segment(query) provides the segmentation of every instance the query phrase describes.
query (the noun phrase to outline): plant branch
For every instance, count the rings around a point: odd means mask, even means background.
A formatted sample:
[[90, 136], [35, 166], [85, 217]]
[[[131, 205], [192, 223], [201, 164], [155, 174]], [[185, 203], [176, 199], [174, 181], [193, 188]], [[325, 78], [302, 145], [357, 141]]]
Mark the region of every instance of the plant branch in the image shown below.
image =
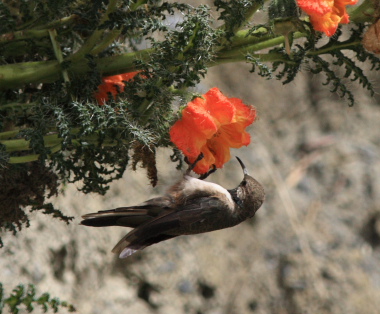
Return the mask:
[[100, 53], [108, 47], [114, 41], [120, 36], [121, 32], [121, 30], [114, 30], [105, 35], [101, 42], [95, 46], [92, 50], [92, 54], [95, 55], [99, 54]]
[[[225, 49], [219, 52], [217, 56], [211, 66], [214, 66], [222, 63], [231, 62], [237, 62], [246, 60], [246, 54], [250, 53], [251, 54], [258, 51], [280, 45], [285, 43], [285, 36], [276, 36], [278, 37], [267, 39], [267, 41], [265, 37], [263, 42], [257, 42], [257, 37], [252, 39], [258, 43], [247, 45], [243, 45], [229, 50]], [[295, 32], [294, 35], [294, 39], [302, 38], [307, 37], [307, 33]], [[268, 56], [268, 62], [273, 60], [270, 56], [274, 54], [262, 54]], [[277, 59], [278, 55], [274, 58]]]
[[306, 53], [307, 56], [312, 56], [324, 54], [328, 53], [335, 50], [343, 50], [348, 48], [357, 46], [362, 44], [360, 40], [356, 40], [358, 41], [346, 42], [339, 42], [335, 44], [325, 48], [321, 49], [311, 50]]
[[[53, 82], [60, 78], [61, 66], [58, 61], [52, 60], [50, 61], [44, 61], [28, 62], [3, 65], [0, 66], [0, 89], [16, 88], [28, 84], [38, 83], [42, 82], [46, 83]], [[152, 49], [148, 49], [137, 52], [128, 53], [101, 58], [97, 60], [97, 64], [101, 73], [105, 75], [112, 75], [135, 71], [137, 70], [134, 64], [134, 60], [140, 59], [144, 60], [148, 60], [149, 56], [152, 52]], [[68, 71], [69, 74], [80, 75], [90, 70], [90, 69], [85, 59], [81, 59], [73, 61], [69, 64]]]
[[32, 29], [28, 30], [25, 30], [8, 33], [0, 35], [0, 44], [3, 43], [12, 42], [20, 40], [33, 39], [38, 39], [49, 36], [49, 33], [47, 29], [38, 30]]
[[[260, 7], [262, 7], [264, 3], [268, 1], [269, 0], [264, 0], [262, 4], [257, 2], [253, 4], [248, 8], [247, 8], [243, 19], [240, 24], [232, 28], [232, 32], [235, 34], [249, 23], [252, 17], [257, 11]], [[219, 29], [223, 30], [227, 30], [230, 26], [226, 23], [219, 27]], [[221, 46], [228, 42], [227, 38], [223, 38], [221, 42]]]
[[[57, 60], [58, 60], [59, 64], [62, 64], [63, 60], [63, 57], [61, 49], [57, 40], [57, 31], [54, 29], [50, 29], [49, 32], [50, 37], [55, 55]], [[69, 77], [67, 71], [67, 69], [62, 69], [62, 75], [65, 82], [69, 82]]]

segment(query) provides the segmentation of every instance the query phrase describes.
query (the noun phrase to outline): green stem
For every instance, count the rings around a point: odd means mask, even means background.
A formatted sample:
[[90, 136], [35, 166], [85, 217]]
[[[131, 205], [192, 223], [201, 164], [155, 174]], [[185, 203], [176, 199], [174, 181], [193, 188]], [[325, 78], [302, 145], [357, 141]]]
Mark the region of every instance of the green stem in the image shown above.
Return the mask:
[[[21, 130], [16, 130], [1, 132], [0, 135], [0, 144], [5, 145], [5, 151], [9, 153], [16, 152], [27, 151], [31, 150], [30, 141], [23, 138], [15, 139], [8, 139], [16, 137], [19, 134]], [[63, 140], [57, 133], [47, 135], [43, 136], [44, 146], [48, 148], [57, 147], [57, 145], [61, 145]], [[98, 144], [99, 138], [97, 132], [93, 134], [89, 135], [85, 135], [79, 138], [73, 140], [74, 144], [80, 145], [80, 141], [89, 143], [94, 144]], [[107, 138], [102, 143], [103, 146], [111, 146], [116, 145], [115, 138]], [[77, 128], [73, 128], [70, 132], [74, 137], [78, 135], [81, 129]], [[52, 132], [56, 132], [54, 129]]]
[[[288, 58], [284, 57], [284, 55], [279, 53], [262, 53], [254, 54], [250, 53], [249, 55], [254, 58], [258, 59], [262, 62], [283, 62], [292, 65], [296, 65], [297, 63]], [[232, 58], [228, 58], [217, 60], [217, 63], [213, 63], [209, 65], [210, 67], [222, 64], [237, 62], [242, 62], [247, 61], [247, 55], [243, 55], [239, 56], [235, 56]]]
[[[235, 26], [232, 30], [233, 33], [235, 34], [241, 29], [247, 25], [252, 17], [262, 5], [262, 4], [258, 2], [253, 4], [248, 8], [247, 8], [243, 19], [239, 26]], [[229, 25], [225, 24], [218, 28], [222, 30], [227, 30], [229, 27]], [[228, 42], [229, 41], [225, 38], [222, 38], [220, 45], [222, 46]], [[268, 1], [269, 0], [264, 0], [264, 3]]]
[[266, 40], [273, 38], [273, 34], [265, 27], [261, 27], [251, 32], [251, 30], [241, 30], [239, 31], [231, 38], [229, 48], [242, 46], [254, 44]]
[[[56, 58], [61, 65], [63, 61], [63, 56], [59, 44], [57, 40], [57, 31], [54, 29], [50, 29], [49, 32], [50, 37], [53, 47], [53, 48]], [[70, 81], [69, 78], [67, 71], [67, 69], [62, 69], [62, 75], [65, 82], [67, 83]]]
[[106, 34], [102, 41], [96, 46], [92, 49], [91, 53], [94, 55], [96, 55], [103, 51], [104, 50], [121, 34], [121, 30], [114, 30], [107, 34]]
[[31, 155], [21, 156], [11, 157], [9, 158], [8, 163], [13, 164], [24, 163], [28, 162], [37, 161], [38, 160], [40, 155], [38, 154], [35, 154]]
[[0, 141], [3, 140], [7, 140], [7, 139], [15, 137], [19, 132], [19, 130], [10, 130], [12, 131], [8, 131], [2, 132], [0, 134]]
[[34, 102], [30, 102], [32, 103], [9, 103], [2, 105], [0, 105], [0, 111], [9, 110], [26, 109], [33, 107], [36, 103]]
[[45, 25], [35, 27], [34, 29], [44, 29], [59, 28], [63, 26], [66, 26], [74, 23], [77, 18], [78, 20], [78, 16], [76, 14], [72, 14], [72, 15], [53, 21], [52, 22]]
[[312, 51], [308, 51], [306, 54], [307, 56], [311, 56], [324, 54], [334, 50], [342, 50], [362, 44], [361, 41], [357, 40], [359, 41], [338, 43], [331, 46], [327, 47], [323, 49], [317, 49]]
[[36, 30], [30, 29], [32, 30], [25, 30], [8, 33], [6, 34], [0, 35], [0, 43], [14, 42], [15, 41], [19, 40], [34, 39], [38, 39], [49, 36], [49, 32], [45, 29], [41, 30]]
[[74, 14], [71, 16], [54, 21], [46, 25], [41, 26], [33, 29], [29, 29], [21, 30], [5, 34], [0, 35], [0, 43], [12, 42], [30, 39], [40, 39], [45, 37], [49, 37], [49, 29], [57, 28], [73, 23], [77, 16]]
[[[276, 36], [278, 37], [268, 39], [254, 44], [235, 47], [229, 50], [226, 49], [219, 51], [218, 55], [212, 65], [213, 66], [217, 65], [221, 63], [227, 63], [224, 61], [229, 60], [229, 62], [237, 62], [245, 60], [246, 54], [251, 54], [258, 51], [276, 46], [285, 43], [285, 36]], [[307, 36], [307, 33], [295, 32], [294, 35], [294, 39], [302, 38]]]
[[[6, 148], [6, 152], [10, 153], [12, 152], [30, 150], [30, 141], [25, 139], [14, 139], [10, 140], [0, 140], [0, 144], [4, 144]], [[51, 147], [61, 143], [62, 142], [62, 138], [58, 138], [58, 134], [50, 134], [52, 135], [47, 135], [43, 137], [44, 141], [44, 146], [47, 147]]]
[[130, 10], [133, 11], [137, 10], [138, 8], [144, 4], [145, 4], [149, 1], [145, 0], [137, 0], [136, 2], [131, 5], [130, 6]]
[[52, 82], [58, 79], [62, 70], [58, 61], [38, 61], [36, 62], [27, 62], [12, 64], [4, 65], [0, 66], [0, 89], [16, 88], [24, 85], [29, 83]]
[[[32, 155], [18, 156], [10, 157], [8, 163], [13, 164], [30, 162], [39, 160], [40, 155], [38, 154], [30, 154]], [[59, 144], [58, 144], [50, 148], [51, 155], [61, 150], [62, 146]]]

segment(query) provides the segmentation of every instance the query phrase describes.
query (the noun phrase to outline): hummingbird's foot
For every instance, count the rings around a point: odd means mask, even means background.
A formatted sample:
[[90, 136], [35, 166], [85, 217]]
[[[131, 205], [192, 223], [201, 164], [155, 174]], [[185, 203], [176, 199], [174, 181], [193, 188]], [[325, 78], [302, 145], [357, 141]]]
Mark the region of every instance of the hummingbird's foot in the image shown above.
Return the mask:
[[211, 169], [207, 172], [201, 175], [200, 175], [198, 179], [202, 180], [206, 179], [206, 178], [217, 170], [217, 167], [213, 164]]
[[191, 164], [189, 162], [186, 156], [185, 158], [185, 162], [189, 164], [189, 166], [186, 172], [186, 175], [189, 175], [190, 173], [195, 167], [198, 162], [204, 158], [204, 157], [203, 153], [200, 153], [196, 160]]

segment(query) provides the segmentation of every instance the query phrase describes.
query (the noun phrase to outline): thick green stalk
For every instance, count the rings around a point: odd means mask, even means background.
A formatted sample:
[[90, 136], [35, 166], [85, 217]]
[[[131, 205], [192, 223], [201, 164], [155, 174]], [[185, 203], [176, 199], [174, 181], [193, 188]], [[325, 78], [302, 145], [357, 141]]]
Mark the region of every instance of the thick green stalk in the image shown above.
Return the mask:
[[[40, 61], [1, 65], [0, 68], [0, 89], [17, 88], [30, 83], [53, 82], [59, 79], [62, 71], [59, 61]], [[285, 43], [285, 38], [282, 36], [273, 37], [265, 28], [260, 28], [251, 35], [247, 35], [249, 31], [245, 30], [237, 31], [234, 37], [231, 38], [228, 47], [220, 47], [216, 54], [215, 61], [211, 63], [211, 67], [222, 63], [244, 61], [247, 53], [254, 53], [262, 49], [270, 48]], [[136, 52], [101, 58], [96, 60], [98, 68], [103, 75], [112, 75], [129, 72], [137, 70], [133, 63], [135, 59], [149, 60], [149, 55], [153, 52], [152, 48]], [[360, 6], [354, 7], [350, 10], [351, 20], [355, 22], [368, 21], [374, 17], [367, 14], [374, 14], [374, 0], [365, 0]], [[68, 74], [80, 75], [90, 70], [84, 57], [75, 59], [74, 57], [67, 70]], [[107, 38], [103, 38], [106, 40], [95, 47], [97, 53], [104, 49], [104, 44], [109, 42]], [[294, 32], [294, 39], [306, 37], [306, 34], [302, 32]], [[109, 36], [114, 39], [115, 34]]]
[[[5, 151], [9, 153], [13, 152], [30, 150], [30, 141], [25, 139], [13, 139], [11, 140], [0, 140], [0, 144], [4, 145], [5, 147]], [[62, 143], [62, 138], [58, 138], [58, 134], [51, 134], [43, 137], [44, 139], [44, 146], [47, 147], [52, 147]]]
[[35, 105], [35, 102], [30, 102], [32, 103], [13, 103], [1, 104], [0, 107], [0, 111], [9, 110], [25, 110], [31, 108]]
[[60, 65], [58, 61], [38, 61], [36, 62], [29, 62], [10, 64], [0, 66], [0, 89], [4, 89], [21, 87], [26, 84], [31, 83], [52, 82], [60, 78], [61, 69]]
[[[13, 139], [8, 139], [16, 137], [22, 130], [18, 129], [16, 130], [8, 131], [0, 133], [0, 144], [5, 145], [5, 151], [9, 153], [15, 152], [26, 151], [31, 150], [30, 141], [23, 138]], [[54, 147], [62, 144], [63, 138], [59, 137], [58, 133], [53, 129], [50, 134], [43, 136], [44, 146], [49, 148]], [[98, 131], [90, 135], [84, 135], [79, 138], [72, 140], [74, 144], [80, 145], [80, 141], [89, 143], [93, 144], [97, 144], [99, 140]], [[111, 146], [115, 145], [115, 138], [106, 138], [103, 142], [103, 146]], [[81, 130], [78, 128], [74, 128], [69, 132], [76, 138]]]
[[[19, 156], [10, 157], [7, 163], [13, 164], [30, 162], [39, 160], [40, 155], [38, 154], [29, 154], [31, 155]], [[51, 155], [61, 150], [62, 146], [59, 144], [50, 148]]]
[[[30, 141], [25, 139], [13, 139], [9, 140], [8, 138], [15, 137], [21, 130], [14, 130], [0, 133], [0, 144], [4, 145], [6, 153], [22, 152], [26, 152], [31, 151]], [[56, 134], [50, 134], [43, 137], [44, 143], [44, 147], [49, 148], [52, 155], [62, 149], [62, 143], [63, 139], [61, 138]], [[10, 156], [8, 162], [9, 163], [22, 163], [35, 161], [39, 159], [40, 155], [32, 153], [27, 155], [21, 156]], [[83, 136], [79, 139], [73, 139], [72, 142], [73, 145], [81, 145], [81, 142], [85, 142], [91, 144], [98, 144], [99, 138], [97, 133], [91, 135]], [[102, 143], [103, 146], [115, 146], [117, 143], [114, 138], [106, 138]], [[78, 128], [75, 128], [70, 131], [74, 135], [78, 134], [79, 130]]]
[[[29, 83], [46, 83], [53, 82], [59, 79], [62, 71], [60, 63], [55, 60], [50, 61], [44, 61], [28, 62], [3, 65], [0, 66], [0, 89], [17, 88]], [[106, 75], [112, 75], [135, 71], [137, 70], [133, 62], [137, 59], [147, 60], [153, 49], [147, 49], [138, 52], [128, 53], [97, 59], [97, 64], [100, 72]], [[69, 74], [80, 75], [85, 73], [90, 70], [85, 58], [70, 63], [67, 69]]]
[[[52, 82], [60, 78], [61, 68], [57, 61], [40, 61], [38, 62], [31, 62], [7, 65], [0, 66], [0, 89], [22, 86], [27, 83]], [[218, 52], [214, 62], [212, 62], [212, 66], [222, 63], [231, 62], [236, 62], [245, 60], [245, 54], [276, 46], [285, 43], [284, 36], [278, 36], [274, 38], [267, 36], [262, 37], [250, 36], [246, 37], [247, 31], [239, 31], [235, 37], [236, 41], [231, 42], [230, 47], [222, 49]], [[98, 59], [97, 64], [100, 71], [105, 75], [111, 75], [129, 72], [136, 71], [133, 61], [137, 59], [148, 60], [150, 55], [153, 51], [151, 48], [134, 53], [129, 53]], [[68, 69], [68, 73], [79, 75], [89, 71], [87, 64], [82, 60], [72, 61]], [[295, 32], [294, 39], [305, 37], [305, 33]]]
[[7, 139], [15, 137], [19, 132], [19, 130], [12, 130], [10, 131], [1, 132], [0, 135], [0, 142], [1, 144], [1, 140], [7, 140]]

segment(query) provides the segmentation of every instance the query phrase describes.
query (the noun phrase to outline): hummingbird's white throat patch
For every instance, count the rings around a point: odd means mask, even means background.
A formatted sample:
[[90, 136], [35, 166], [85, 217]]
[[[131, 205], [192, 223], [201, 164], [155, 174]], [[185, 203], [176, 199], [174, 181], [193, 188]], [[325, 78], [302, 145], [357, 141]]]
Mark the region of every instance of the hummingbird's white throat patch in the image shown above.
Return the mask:
[[234, 203], [230, 193], [229, 194], [228, 190], [217, 184], [216, 183], [208, 182], [202, 180], [186, 175], [184, 178], [186, 181], [183, 188], [183, 192], [187, 195], [189, 195], [193, 193], [197, 190], [203, 191], [203, 192], [207, 191], [211, 195], [216, 194], [220, 194], [225, 196], [229, 202], [229, 207], [232, 211], [234, 208]]

